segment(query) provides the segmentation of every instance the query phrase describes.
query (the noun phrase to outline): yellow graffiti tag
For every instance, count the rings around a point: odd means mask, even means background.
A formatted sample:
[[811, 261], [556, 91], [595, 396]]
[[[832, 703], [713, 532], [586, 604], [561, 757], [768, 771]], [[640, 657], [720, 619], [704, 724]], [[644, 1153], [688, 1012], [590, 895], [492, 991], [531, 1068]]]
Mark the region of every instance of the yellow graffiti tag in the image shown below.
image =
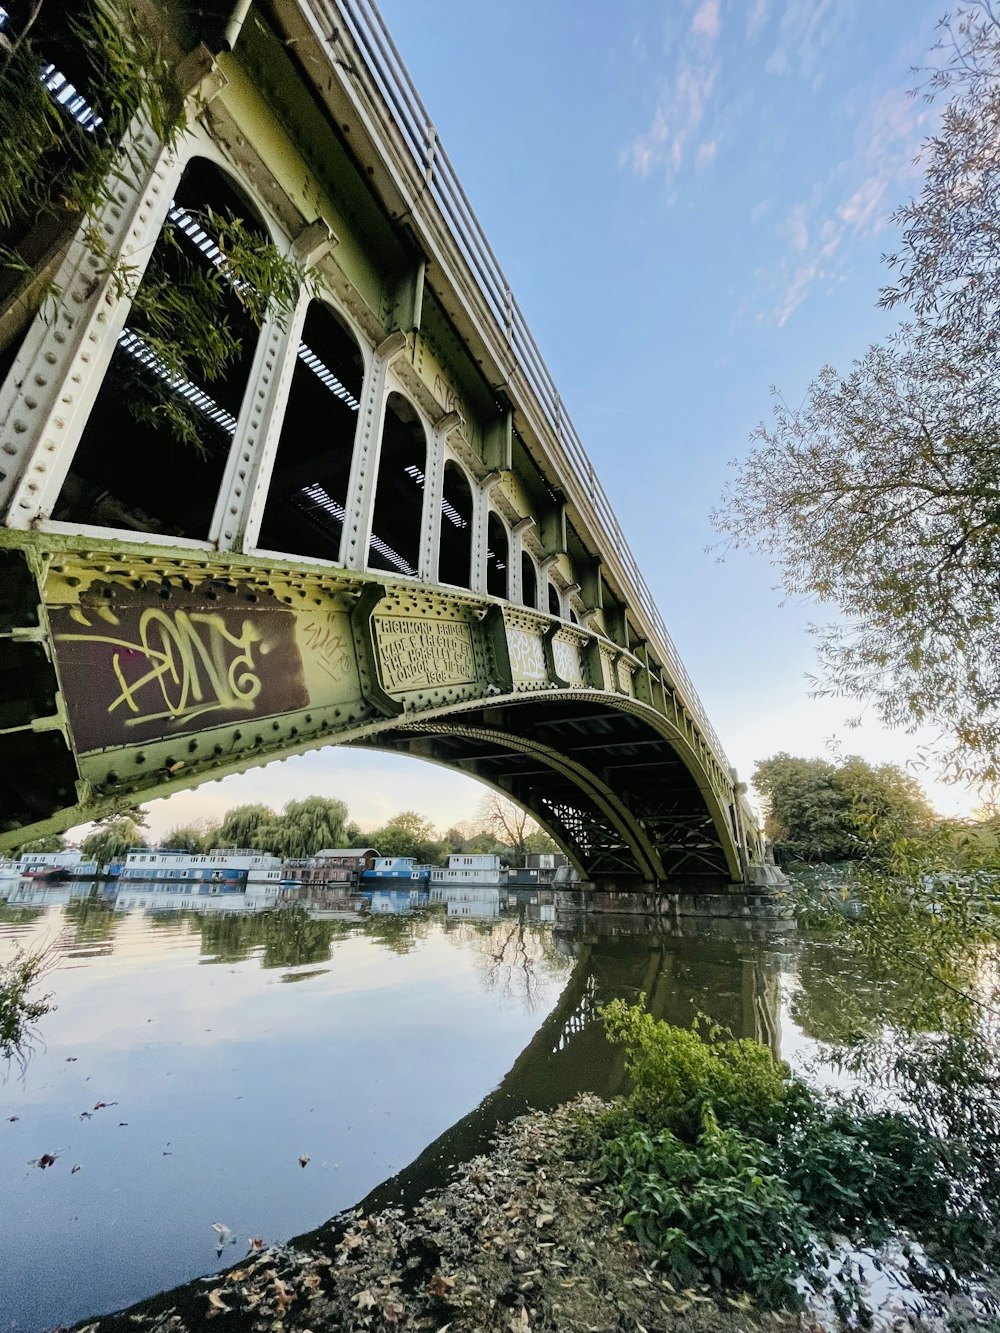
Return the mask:
[[[254, 662], [254, 646], [260, 644], [261, 654], [268, 650], [253, 622], [244, 621], [239, 636], [232, 633], [219, 613], [169, 612], [151, 607], [140, 615], [137, 642], [94, 634], [62, 634], [57, 637], [65, 641], [104, 643], [116, 648], [111, 664], [121, 691], [107, 708], [109, 714], [122, 706], [135, 716], [126, 719], [126, 726], [164, 718], [195, 717], [214, 710], [251, 712], [263, 685]], [[129, 683], [122, 668], [123, 656], [142, 655], [150, 670]], [[164, 709], [151, 712], [137, 696], [154, 685]]]

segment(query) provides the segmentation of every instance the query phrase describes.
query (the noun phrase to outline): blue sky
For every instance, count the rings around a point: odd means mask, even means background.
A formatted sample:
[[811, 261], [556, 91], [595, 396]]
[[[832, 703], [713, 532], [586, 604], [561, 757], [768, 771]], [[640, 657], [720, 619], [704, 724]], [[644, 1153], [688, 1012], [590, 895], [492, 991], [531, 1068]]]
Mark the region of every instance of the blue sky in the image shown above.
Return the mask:
[[[904, 763], [916, 753], [915, 739], [866, 723], [855, 732], [844, 725], [858, 710], [850, 701], [810, 701], [807, 674], [816, 664], [807, 624], [824, 618], [822, 607], [783, 606], [767, 561], [740, 555], [721, 563], [705, 549], [716, 540], [708, 516], [754, 427], [769, 411], [772, 384], [794, 405], [824, 362], [843, 368], [896, 322], [875, 308], [884, 252], [896, 245], [888, 216], [920, 183], [914, 156], [934, 123], [934, 109], [907, 95], [913, 65], [927, 63], [944, 0], [634, 0], [612, 6], [592, 0], [436, 0], [433, 7], [406, 0], [381, 0], [382, 13], [522, 306], [724, 745], [742, 775], [777, 749], [820, 755], [831, 747]], [[374, 824], [400, 807], [417, 807], [441, 825], [471, 816], [482, 793], [468, 781], [414, 762], [330, 750], [156, 804], [156, 830], [248, 798], [281, 803], [312, 789], [344, 797], [362, 824]], [[926, 782], [941, 809], [968, 808], [969, 797]]]

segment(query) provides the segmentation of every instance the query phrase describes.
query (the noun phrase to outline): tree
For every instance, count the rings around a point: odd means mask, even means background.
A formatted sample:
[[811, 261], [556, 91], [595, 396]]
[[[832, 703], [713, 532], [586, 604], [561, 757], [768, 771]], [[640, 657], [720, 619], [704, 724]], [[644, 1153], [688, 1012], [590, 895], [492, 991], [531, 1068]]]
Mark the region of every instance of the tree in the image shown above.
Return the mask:
[[256, 840], [263, 825], [271, 825], [277, 820], [277, 814], [269, 807], [259, 803], [235, 806], [228, 810], [218, 831], [219, 847], [254, 847], [258, 845]]
[[33, 839], [19, 845], [16, 849], [17, 854], [37, 852], [54, 852], [64, 850], [66, 846], [66, 839], [57, 834], [50, 834]]
[[132, 848], [148, 845], [133, 815], [118, 815], [99, 822], [92, 833], [81, 842], [81, 850], [85, 858], [95, 860], [99, 867], [121, 858]]
[[253, 844], [287, 858], [301, 858], [313, 855], [323, 848], [343, 847], [348, 810], [345, 803], [339, 800], [310, 795], [302, 800], [288, 802], [283, 809], [282, 815], [261, 826], [256, 835]]
[[900, 249], [887, 259], [897, 283], [882, 290], [882, 306], [907, 305], [914, 319], [884, 344], [872, 346], [845, 377], [826, 366], [809, 388], [800, 410], [776, 400], [772, 422], [762, 425], [713, 519], [729, 547], [753, 546], [771, 555], [789, 595], [813, 597], [839, 611], [837, 623], [819, 629], [821, 672], [816, 691], [868, 700], [889, 726], [936, 725], [941, 733], [939, 760], [956, 779], [995, 780], [1000, 776], [1000, 624], [996, 591], [1000, 568], [1000, 233], [994, 221], [1000, 176], [1000, 21], [984, 0], [944, 27], [949, 60], [931, 76], [925, 92], [950, 94], [938, 134], [925, 146], [923, 187], [892, 219], [904, 228]]
[[483, 797], [478, 810], [478, 817], [481, 828], [517, 856], [522, 862], [527, 854], [534, 851], [557, 851], [556, 845], [524, 808], [494, 792]]
[[820, 758], [802, 759], [782, 752], [756, 764], [753, 782], [766, 808], [765, 831], [785, 858], [813, 861], [831, 861], [891, 855], [900, 840], [917, 837], [931, 827], [935, 817], [917, 781], [894, 764], [874, 766], [854, 755], [837, 764]]
[[392, 817], [383, 828], [373, 831], [368, 837], [370, 845], [376, 848], [380, 855], [413, 857], [419, 860], [432, 859], [439, 853], [442, 846], [435, 838], [435, 831], [429, 820], [413, 811], [403, 811]]
[[184, 850], [193, 853], [202, 853], [217, 845], [219, 832], [216, 826], [204, 823], [175, 827], [160, 841], [162, 848]]

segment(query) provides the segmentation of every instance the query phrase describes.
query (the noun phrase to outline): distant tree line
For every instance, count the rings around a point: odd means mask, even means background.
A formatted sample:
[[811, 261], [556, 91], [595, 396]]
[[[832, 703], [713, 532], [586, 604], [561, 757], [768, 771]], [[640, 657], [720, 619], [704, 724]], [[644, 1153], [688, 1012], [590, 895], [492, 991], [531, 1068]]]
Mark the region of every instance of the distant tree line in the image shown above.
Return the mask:
[[[400, 811], [380, 827], [365, 832], [349, 818], [348, 806], [340, 799], [312, 796], [287, 802], [280, 813], [261, 803], [233, 806], [218, 825], [204, 821], [175, 827], [158, 841], [149, 834], [145, 812], [138, 808], [100, 820], [80, 845], [85, 856], [103, 865], [125, 855], [130, 848], [154, 845], [202, 854], [214, 847], [250, 848], [289, 859], [308, 858], [324, 848], [371, 847], [384, 856], [414, 857], [421, 863], [440, 863], [450, 855], [464, 852], [497, 854], [507, 862], [520, 861], [529, 852], [556, 852], [556, 844], [523, 809], [495, 794], [484, 798], [474, 820], [454, 825], [440, 835], [428, 819], [413, 810]], [[28, 844], [21, 850], [54, 850], [65, 844], [57, 837]]]

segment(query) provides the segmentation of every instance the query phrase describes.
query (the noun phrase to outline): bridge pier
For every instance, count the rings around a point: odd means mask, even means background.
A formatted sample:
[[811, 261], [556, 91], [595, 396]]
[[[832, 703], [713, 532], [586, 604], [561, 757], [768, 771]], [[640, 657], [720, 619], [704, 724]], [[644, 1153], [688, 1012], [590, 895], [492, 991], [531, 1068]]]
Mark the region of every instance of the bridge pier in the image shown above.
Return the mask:
[[557, 916], [615, 916], [673, 921], [683, 918], [719, 918], [771, 921], [792, 919], [793, 910], [777, 885], [764, 889], [751, 887], [745, 884], [720, 884], [715, 890], [703, 885], [689, 885], [658, 888], [602, 881], [580, 883], [570, 888], [556, 890], [555, 904]]

